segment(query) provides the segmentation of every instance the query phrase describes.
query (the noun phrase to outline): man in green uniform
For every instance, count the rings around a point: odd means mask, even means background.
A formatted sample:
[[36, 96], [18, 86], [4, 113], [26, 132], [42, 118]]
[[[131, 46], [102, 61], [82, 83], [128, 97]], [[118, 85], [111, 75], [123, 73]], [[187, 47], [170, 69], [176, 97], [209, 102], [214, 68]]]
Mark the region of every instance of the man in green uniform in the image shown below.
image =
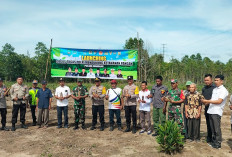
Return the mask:
[[186, 133], [185, 132], [183, 128], [183, 120], [181, 112], [181, 103], [183, 103], [185, 98], [183, 91], [183, 90], [178, 89], [178, 80], [176, 79], [172, 79], [171, 81], [171, 85], [172, 89], [170, 90], [169, 91], [168, 95], [165, 99], [165, 101], [170, 102], [170, 104], [168, 110], [168, 120], [173, 120], [178, 123], [178, 125], [181, 129], [182, 133]]
[[29, 90], [29, 102], [31, 110], [32, 117], [33, 121], [33, 126], [36, 126], [36, 117], [35, 113], [36, 107], [37, 99], [36, 95], [39, 89], [37, 86], [38, 85], [38, 81], [37, 80], [33, 80], [32, 85], [31, 89], [30, 87]]
[[88, 91], [86, 87], [82, 85], [82, 79], [78, 79], [77, 82], [77, 86], [73, 88], [73, 92], [72, 95], [71, 95], [74, 100], [74, 107], [75, 123], [75, 127], [72, 129], [77, 130], [78, 128], [79, 121], [82, 125], [82, 129], [85, 129], [85, 99], [88, 95]]

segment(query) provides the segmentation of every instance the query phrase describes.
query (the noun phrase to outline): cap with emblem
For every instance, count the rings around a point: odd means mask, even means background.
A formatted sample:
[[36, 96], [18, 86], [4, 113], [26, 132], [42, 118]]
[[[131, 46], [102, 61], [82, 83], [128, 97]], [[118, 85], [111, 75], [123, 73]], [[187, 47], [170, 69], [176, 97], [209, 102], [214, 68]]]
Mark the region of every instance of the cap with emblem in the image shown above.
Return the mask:
[[97, 82], [101, 81], [100, 78], [96, 77], [95, 80], [95, 82]]
[[83, 80], [79, 78], [78, 80], [77, 78], [77, 82], [83, 82]]
[[117, 81], [115, 80], [111, 80], [110, 83], [113, 84], [117, 84]]
[[186, 84], [186, 86], [191, 85], [193, 83], [191, 81], [187, 81]]
[[127, 76], [127, 80], [133, 80], [133, 76]]
[[59, 80], [60, 81], [64, 81], [64, 78], [61, 77]]
[[171, 83], [177, 83], [179, 81], [176, 79], [171, 79]]
[[41, 84], [43, 85], [47, 84], [47, 81], [46, 80], [42, 80]]
[[37, 80], [33, 80], [32, 84], [33, 83], [34, 84], [38, 84], [38, 81]]

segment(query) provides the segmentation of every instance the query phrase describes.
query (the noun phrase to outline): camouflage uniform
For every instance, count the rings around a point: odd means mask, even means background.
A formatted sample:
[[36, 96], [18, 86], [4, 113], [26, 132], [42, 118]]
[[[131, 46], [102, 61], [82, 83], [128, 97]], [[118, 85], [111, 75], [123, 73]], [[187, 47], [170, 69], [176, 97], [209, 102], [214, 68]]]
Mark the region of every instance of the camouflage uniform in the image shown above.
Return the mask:
[[[74, 99], [74, 109], [75, 119], [75, 123], [77, 123], [78, 125], [79, 122], [82, 123], [83, 126], [85, 122], [85, 100], [86, 99], [82, 98], [78, 100]], [[88, 95], [88, 91], [86, 87], [82, 85], [83, 86], [78, 86], [73, 88], [73, 94], [75, 97], [79, 96], [83, 96]]]
[[[183, 120], [181, 112], [181, 102], [180, 104], [176, 104], [170, 103], [168, 110], [168, 120], [173, 120], [178, 123], [178, 125], [181, 129], [184, 133], [186, 131], [183, 128]], [[181, 99], [184, 100], [185, 98], [185, 97], [182, 90], [178, 89], [174, 89], [176, 90], [170, 89], [168, 95], [168, 99], [170, 99], [174, 101], [180, 101]]]

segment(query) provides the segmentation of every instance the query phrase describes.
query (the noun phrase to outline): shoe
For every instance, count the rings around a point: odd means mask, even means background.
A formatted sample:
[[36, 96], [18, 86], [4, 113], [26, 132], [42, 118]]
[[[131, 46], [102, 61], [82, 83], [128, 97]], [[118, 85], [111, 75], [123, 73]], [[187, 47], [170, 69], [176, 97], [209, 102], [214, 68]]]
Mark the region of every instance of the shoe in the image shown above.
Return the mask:
[[21, 125], [21, 128], [28, 129], [28, 128], [23, 122]]
[[122, 131], [122, 127], [120, 126], [118, 126], [118, 130], [121, 131]]
[[158, 133], [156, 131], [153, 135], [152, 133], [152, 136], [158, 136]]
[[82, 129], [85, 130], [86, 129], [85, 124], [82, 124]]
[[77, 126], [76, 125], [73, 129], [74, 130], [76, 130], [80, 127]]
[[36, 126], [36, 122], [33, 122], [32, 126]]
[[139, 133], [140, 134], [142, 134], [146, 131], [142, 129]]
[[132, 131], [133, 134], [137, 133], [136, 132], [136, 126], [133, 126]]
[[221, 149], [221, 145], [213, 145], [212, 147], [216, 149]]
[[62, 128], [62, 126], [57, 126], [58, 129]]
[[91, 130], [95, 130], [96, 128], [97, 127], [93, 126], [89, 129]]
[[206, 143], [211, 147], [215, 146], [214, 145], [214, 143], [212, 142], [208, 142], [210, 143]]
[[10, 130], [4, 126], [4, 127], [1, 128], [1, 130], [8, 131]]
[[109, 131], [113, 131], [114, 130], [113, 126], [110, 126], [110, 127]]
[[16, 129], [14, 124], [13, 123], [11, 130], [11, 131], [15, 131]]
[[147, 135], [150, 135], [152, 132], [150, 129], [147, 133]]
[[39, 130], [41, 127], [41, 125], [39, 125], [38, 128]]
[[130, 126], [131, 125], [127, 125], [127, 127], [125, 131], [123, 132], [130, 132], [131, 131]]
[[104, 131], [104, 126], [101, 126], [100, 129], [100, 131]]
[[68, 129], [69, 128], [68, 125], [65, 125], [64, 128]]

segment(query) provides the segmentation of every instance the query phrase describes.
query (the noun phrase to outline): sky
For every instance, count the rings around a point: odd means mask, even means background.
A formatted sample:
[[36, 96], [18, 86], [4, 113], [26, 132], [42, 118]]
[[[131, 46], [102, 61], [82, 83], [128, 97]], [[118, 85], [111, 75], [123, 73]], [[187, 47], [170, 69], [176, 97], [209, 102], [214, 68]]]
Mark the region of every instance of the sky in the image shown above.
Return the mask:
[[139, 33], [139, 37], [143, 39], [145, 43], [145, 47], [149, 47], [151, 55], [155, 53], [163, 53], [162, 44], [165, 44], [165, 61], [169, 61], [172, 57], [180, 59], [185, 55], [189, 55], [199, 53], [204, 57], [208, 57], [214, 61], [219, 60], [225, 63], [232, 57], [232, 0], [0, 0], [0, 51], [6, 43], [10, 43], [14, 47], [16, 52], [22, 54], [26, 54], [29, 50], [30, 56], [34, 56], [35, 47], [38, 42], [44, 42], [48, 48], [52, 37], [53, 41], [53, 47], [105, 49], [122, 49], [126, 40], [132, 37], [137, 37], [137, 32]]

